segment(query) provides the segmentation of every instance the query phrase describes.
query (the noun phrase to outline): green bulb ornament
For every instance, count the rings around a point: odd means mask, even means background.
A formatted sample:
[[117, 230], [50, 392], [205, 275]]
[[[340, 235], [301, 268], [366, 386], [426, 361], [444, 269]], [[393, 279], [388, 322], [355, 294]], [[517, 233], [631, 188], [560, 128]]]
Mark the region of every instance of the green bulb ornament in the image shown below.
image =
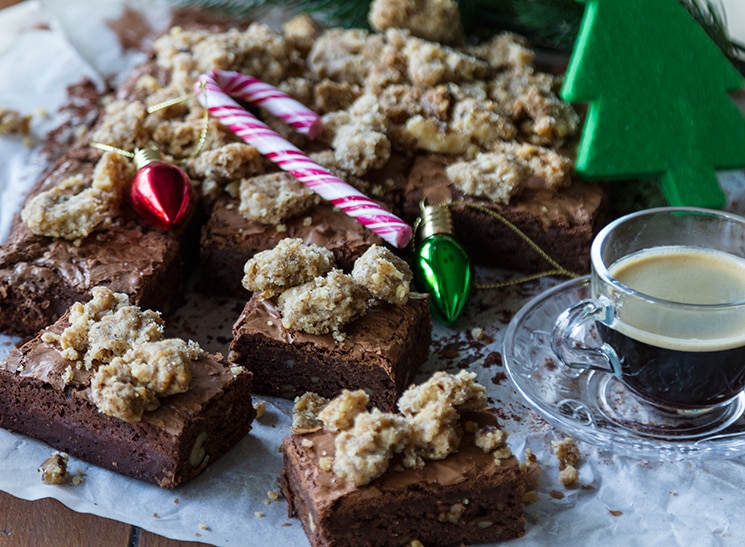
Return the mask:
[[472, 289], [472, 269], [469, 257], [453, 236], [452, 220], [450, 210], [445, 206], [428, 206], [421, 204], [422, 212], [419, 223], [414, 266], [415, 281], [419, 289], [429, 293], [432, 311], [437, 318], [447, 325], [453, 324], [459, 317], [463, 311]]

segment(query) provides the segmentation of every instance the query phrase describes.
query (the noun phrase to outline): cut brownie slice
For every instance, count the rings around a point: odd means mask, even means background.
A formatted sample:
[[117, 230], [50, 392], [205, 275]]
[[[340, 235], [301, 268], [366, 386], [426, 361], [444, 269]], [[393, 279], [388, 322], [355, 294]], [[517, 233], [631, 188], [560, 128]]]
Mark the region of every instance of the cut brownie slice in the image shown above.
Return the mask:
[[[64, 357], [53, 341], [69, 326], [70, 314], [65, 314], [58, 322], [18, 348], [13, 349], [0, 365], [0, 427], [42, 440], [52, 447], [104, 468], [167, 488], [173, 488], [195, 477], [248, 433], [255, 415], [251, 397], [251, 373], [239, 367], [229, 365], [223, 357], [202, 352], [191, 363], [190, 381], [187, 390], [158, 398], [157, 408], [143, 412], [139, 419], [127, 420], [105, 413], [93, 392], [97, 389], [96, 369], [83, 367]], [[133, 386], [115, 375], [115, 391], [122, 393]], [[135, 373], [142, 377], [143, 368], [152, 365], [152, 358]], [[153, 379], [161, 381], [166, 373], [156, 371]]]
[[[411, 171], [402, 214], [410, 220], [420, 215], [420, 204], [423, 199], [429, 204], [460, 202], [451, 206], [454, 235], [475, 263], [483, 265], [526, 272], [535, 272], [551, 269], [547, 262], [506, 225], [483, 211], [485, 209], [502, 216], [525, 234], [552, 258], [569, 270], [579, 273], [589, 272], [589, 251], [592, 240], [606, 219], [606, 194], [599, 184], [574, 179], [570, 186], [551, 190], [544, 188], [527, 188], [506, 205], [468, 195], [457, 189], [449, 178], [445, 168], [455, 160], [443, 155], [432, 154], [418, 156]], [[462, 204], [471, 203], [482, 210]]]
[[283, 221], [281, 229], [244, 218], [239, 211], [239, 201], [224, 195], [218, 199], [206, 224], [202, 230], [200, 253], [200, 273], [198, 287], [201, 292], [222, 296], [245, 297], [246, 291], [241, 284], [244, 263], [258, 252], [273, 248], [283, 238], [298, 238], [309, 244], [314, 244], [327, 248], [333, 253], [335, 262], [345, 271], [350, 271], [356, 258], [374, 244], [383, 244], [382, 239], [365, 228], [356, 220], [328, 204], [317, 205], [302, 215]]
[[284, 465], [279, 481], [281, 490], [288, 501], [288, 515], [299, 517], [312, 546], [354, 545], [374, 546], [407, 545], [415, 541], [425, 545], [456, 545], [505, 540], [523, 536], [525, 523], [524, 496], [529, 477], [505, 444], [506, 434], [500, 430], [494, 416], [483, 407], [486, 393], [470, 386], [467, 372], [449, 378], [445, 373], [435, 373], [421, 396], [400, 415], [360, 411], [360, 393], [346, 393], [330, 402], [318, 401], [317, 426], [313, 428], [313, 419], [294, 422], [296, 432], [285, 437], [282, 446]]
[[293, 398], [310, 390], [326, 397], [333, 397], [343, 389], [364, 389], [370, 396], [372, 404], [382, 409], [392, 409], [399, 394], [408, 386], [420, 365], [428, 357], [432, 325], [428, 298], [424, 295], [412, 295], [404, 306], [380, 302], [370, 307], [365, 315], [347, 325], [344, 341], [337, 341], [332, 334], [312, 334], [282, 327], [282, 318], [273, 301], [254, 293], [233, 327], [233, 340], [230, 347], [230, 361], [244, 366], [254, 373], [254, 392], [288, 398]]

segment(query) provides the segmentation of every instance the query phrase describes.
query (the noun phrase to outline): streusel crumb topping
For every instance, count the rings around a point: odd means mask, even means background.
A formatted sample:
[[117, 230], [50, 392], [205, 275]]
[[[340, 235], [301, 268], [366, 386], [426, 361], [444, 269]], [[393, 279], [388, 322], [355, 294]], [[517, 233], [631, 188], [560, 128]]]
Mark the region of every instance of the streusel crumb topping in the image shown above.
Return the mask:
[[93, 371], [91, 382], [91, 398], [101, 412], [131, 422], [140, 421], [144, 413], [159, 407], [159, 398], [187, 391], [191, 381], [191, 363], [203, 354], [197, 342], [164, 338], [164, 323], [159, 313], [130, 305], [127, 294], [115, 293], [104, 287], [95, 287], [92, 291], [92, 299], [84, 304], [79, 302], [71, 306], [68, 325], [59, 335], [48, 331], [42, 334], [42, 341], [55, 345], [64, 358], [75, 363], [75, 368]]
[[[308, 393], [300, 406], [296, 400], [296, 411], [302, 414], [304, 421], [311, 420], [314, 426], [310, 431], [319, 429], [321, 424], [329, 431], [335, 432], [335, 455], [327, 469], [358, 486], [369, 483], [388, 469], [391, 459], [396, 454], [402, 454], [402, 465], [406, 468], [421, 468], [429, 460], [442, 460], [459, 449], [464, 430], [460, 420], [461, 412], [483, 410], [486, 404], [485, 388], [476, 382], [474, 373], [462, 371], [455, 375], [439, 371], [423, 384], [410, 387], [399, 400], [400, 413], [383, 413], [377, 409], [365, 410], [369, 400], [364, 391], [345, 391], [330, 401]], [[479, 429], [475, 423], [468, 431], [474, 435], [474, 443], [486, 453], [493, 453], [495, 465], [499, 465], [501, 460], [511, 456], [511, 451], [506, 445], [507, 433], [490, 425]]]
[[328, 249], [312, 244], [306, 244], [299, 238], [284, 238], [272, 249], [257, 253], [244, 264], [243, 286], [250, 291], [258, 291], [265, 297], [272, 297], [291, 287], [306, 283], [329, 272], [333, 267], [334, 263], [333, 254]]

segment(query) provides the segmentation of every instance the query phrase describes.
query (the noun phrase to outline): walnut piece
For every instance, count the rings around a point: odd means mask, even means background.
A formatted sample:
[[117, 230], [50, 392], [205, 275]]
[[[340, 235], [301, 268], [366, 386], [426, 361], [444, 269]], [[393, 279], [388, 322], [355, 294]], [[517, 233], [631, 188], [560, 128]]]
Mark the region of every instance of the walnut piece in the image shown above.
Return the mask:
[[243, 286], [250, 291], [258, 291], [266, 298], [274, 296], [289, 288], [306, 283], [331, 271], [334, 264], [333, 254], [329, 250], [314, 244], [306, 244], [299, 238], [284, 238], [272, 249], [257, 253], [244, 264]]
[[23, 136], [29, 135], [30, 130], [31, 116], [21, 114], [15, 110], [5, 107], [0, 106], [0, 135], [6, 135], [17, 134]]
[[60, 485], [65, 483], [69, 475], [67, 468], [69, 460], [69, 456], [65, 453], [59, 452], [54, 452], [42, 463], [38, 470], [42, 482], [46, 484], [51, 484]]
[[378, 245], [371, 245], [355, 262], [351, 275], [355, 282], [367, 289], [373, 297], [393, 304], [404, 305], [408, 300], [410, 285], [413, 275], [408, 263], [396, 255], [386, 247]]
[[315, 431], [323, 427], [323, 423], [318, 416], [321, 411], [329, 402], [329, 400], [312, 392], [308, 392], [295, 398], [294, 402], [292, 424], [291, 429], [293, 433], [301, 433]]

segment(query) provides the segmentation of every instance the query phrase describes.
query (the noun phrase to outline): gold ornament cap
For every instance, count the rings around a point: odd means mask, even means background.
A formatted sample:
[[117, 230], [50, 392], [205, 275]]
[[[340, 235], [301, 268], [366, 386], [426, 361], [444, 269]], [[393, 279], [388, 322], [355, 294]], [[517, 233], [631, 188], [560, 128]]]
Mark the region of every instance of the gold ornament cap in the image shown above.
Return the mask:
[[149, 148], [137, 149], [134, 154], [134, 161], [135, 165], [138, 170], [147, 165], [154, 162], [160, 162], [164, 161], [162, 154], [157, 148], [151, 147]]
[[423, 241], [435, 234], [453, 234], [452, 216], [448, 207], [441, 205], [426, 205], [420, 202], [421, 213], [419, 231], [420, 240]]

